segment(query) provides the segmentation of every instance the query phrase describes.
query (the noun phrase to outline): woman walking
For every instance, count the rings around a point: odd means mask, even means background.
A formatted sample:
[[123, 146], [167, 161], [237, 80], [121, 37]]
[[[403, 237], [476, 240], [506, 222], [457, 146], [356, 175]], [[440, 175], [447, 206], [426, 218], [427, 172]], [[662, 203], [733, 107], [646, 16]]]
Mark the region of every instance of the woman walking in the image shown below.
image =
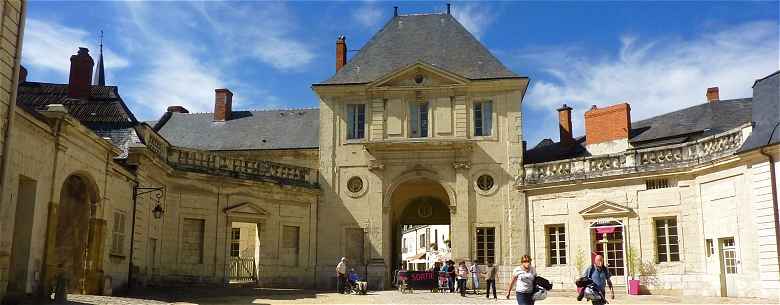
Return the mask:
[[534, 281], [536, 274], [535, 270], [531, 265], [531, 259], [529, 255], [523, 255], [521, 259], [521, 266], [515, 268], [507, 291], [506, 298], [509, 299], [513, 287], [516, 282], [516, 296], [518, 305], [533, 305], [534, 303], [533, 297]]

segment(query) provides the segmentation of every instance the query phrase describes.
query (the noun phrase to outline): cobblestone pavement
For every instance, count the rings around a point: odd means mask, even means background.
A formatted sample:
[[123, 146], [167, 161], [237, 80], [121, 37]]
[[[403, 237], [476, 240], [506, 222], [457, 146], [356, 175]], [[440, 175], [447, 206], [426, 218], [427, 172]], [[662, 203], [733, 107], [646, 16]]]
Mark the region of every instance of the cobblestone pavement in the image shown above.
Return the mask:
[[[121, 305], [158, 305], [162, 304], [185, 305], [233, 305], [266, 304], [505, 304], [515, 304], [514, 296], [509, 301], [500, 295], [498, 300], [485, 298], [484, 295], [469, 295], [462, 297], [457, 294], [443, 294], [420, 291], [409, 294], [402, 294], [396, 291], [385, 291], [371, 292], [367, 295], [341, 295], [336, 293], [291, 289], [229, 288], [202, 287], [204, 288], [173, 288], [162, 290], [145, 290], [130, 297], [116, 297], [81, 295], [70, 295], [69, 300], [73, 305], [92, 304]], [[780, 300], [748, 298], [693, 297], [654, 295], [631, 296], [618, 294], [609, 304], [780, 304]], [[590, 304], [586, 302], [576, 302], [574, 291], [553, 291], [547, 299], [536, 304]]]

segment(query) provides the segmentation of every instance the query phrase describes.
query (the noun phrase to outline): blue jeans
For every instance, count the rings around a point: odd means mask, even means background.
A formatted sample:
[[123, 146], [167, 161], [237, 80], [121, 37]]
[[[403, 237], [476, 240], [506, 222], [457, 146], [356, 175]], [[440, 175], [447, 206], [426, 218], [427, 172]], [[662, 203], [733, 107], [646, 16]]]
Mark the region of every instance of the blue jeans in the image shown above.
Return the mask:
[[517, 303], [519, 305], [534, 305], [534, 301], [532, 297], [534, 293], [522, 293], [518, 292], [516, 293]]

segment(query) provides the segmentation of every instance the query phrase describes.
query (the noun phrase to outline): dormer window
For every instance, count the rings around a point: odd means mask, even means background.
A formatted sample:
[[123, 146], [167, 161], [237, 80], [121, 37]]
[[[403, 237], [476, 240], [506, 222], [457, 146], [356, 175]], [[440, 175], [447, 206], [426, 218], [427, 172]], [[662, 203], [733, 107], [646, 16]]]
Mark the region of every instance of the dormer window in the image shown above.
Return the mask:
[[410, 105], [410, 137], [416, 138], [421, 137], [428, 137], [428, 116], [429, 102], [412, 102]]
[[492, 101], [484, 101], [480, 102], [476, 102], [473, 104], [474, 126], [474, 136], [490, 136], [492, 132]]
[[365, 104], [347, 104], [347, 139], [363, 139], [365, 136]]

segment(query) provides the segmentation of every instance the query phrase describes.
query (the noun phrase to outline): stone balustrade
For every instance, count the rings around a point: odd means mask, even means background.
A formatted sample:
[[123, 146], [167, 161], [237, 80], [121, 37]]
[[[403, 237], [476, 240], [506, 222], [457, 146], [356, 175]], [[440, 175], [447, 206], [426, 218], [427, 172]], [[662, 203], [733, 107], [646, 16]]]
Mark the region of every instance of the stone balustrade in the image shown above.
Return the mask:
[[638, 149], [629, 149], [622, 153], [582, 157], [534, 164], [524, 165], [525, 174], [522, 184], [528, 185], [559, 182], [627, 174], [689, 167], [703, 164], [734, 153], [742, 144], [744, 140], [743, 131], [744, 126], [726, 132], [685, 143]]
[[146, 146], [151, 153], [163, 160], [169, 165], [177, 170], [225, 176], [251, 180], [271, 181], [282, 184], [316, 187], [318, 183], [318, 170], [309, 168], [289, 165], [263, 160], [250, 160], [226, 157], [210, 151], [189, 149], [172, 146], [156, 133], [146, 129], [143, 133]]

